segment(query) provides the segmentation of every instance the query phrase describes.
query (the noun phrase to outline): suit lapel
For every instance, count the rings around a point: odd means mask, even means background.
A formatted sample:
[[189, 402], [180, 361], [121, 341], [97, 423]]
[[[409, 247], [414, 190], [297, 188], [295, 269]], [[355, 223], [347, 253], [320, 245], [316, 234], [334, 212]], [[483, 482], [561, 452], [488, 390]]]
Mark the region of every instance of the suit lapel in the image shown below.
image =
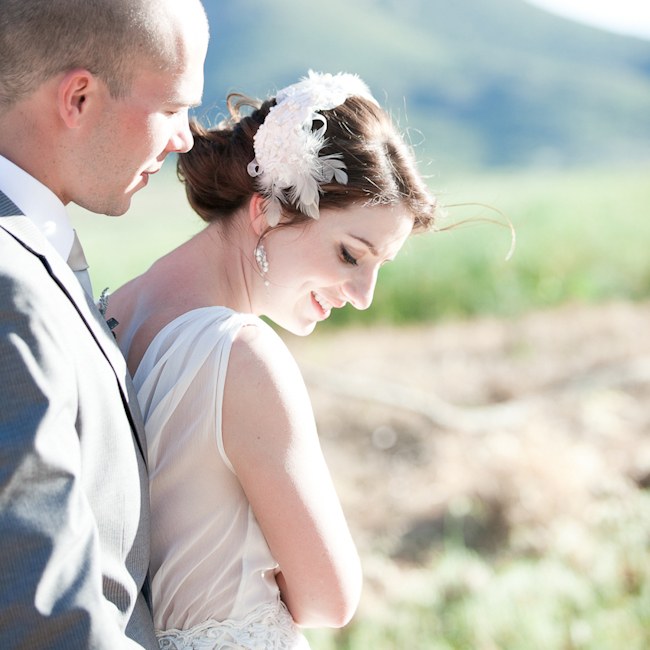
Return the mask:
[[0, 226], [19, 242], [27, 251], [39, 258], [52, 279], [73, 305], [113, 370], [119, 387], [123, 404], [137, 443], [146, 463], [146, 444], [142, 419], [135, 394], [124, 359], [114, 340], [113, 336], [96, 306], [83, 289], [67, 264], [53, 248], [38, 229], [4, 194], [0, 191]]

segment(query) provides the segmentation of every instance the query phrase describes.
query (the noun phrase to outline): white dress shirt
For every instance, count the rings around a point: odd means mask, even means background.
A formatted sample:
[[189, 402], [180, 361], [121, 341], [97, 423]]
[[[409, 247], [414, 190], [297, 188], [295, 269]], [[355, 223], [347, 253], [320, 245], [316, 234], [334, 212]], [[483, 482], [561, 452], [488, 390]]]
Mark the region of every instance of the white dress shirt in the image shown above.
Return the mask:
[[68, 259], [74, 240], [74, 232], [68, 215], [63, 204], [57, 196], [48, 188], [12, 162], [0, 155], [0, 190], [38, 227], [49, 242], [61, 256], [64, 260]]

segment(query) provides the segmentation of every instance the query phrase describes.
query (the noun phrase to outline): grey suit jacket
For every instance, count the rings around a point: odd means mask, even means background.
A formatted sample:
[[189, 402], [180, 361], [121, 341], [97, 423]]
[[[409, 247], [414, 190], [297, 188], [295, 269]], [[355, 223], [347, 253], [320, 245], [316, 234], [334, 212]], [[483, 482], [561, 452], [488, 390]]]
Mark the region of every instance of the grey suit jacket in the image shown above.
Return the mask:
[[110, 648], [158, 648], [147, 603], [149, 550], [149, 507], [142, 420], [123, 358], [101, 316], [69, 268], [35, 226], [0, 191], [0, 647], [37, 649]]

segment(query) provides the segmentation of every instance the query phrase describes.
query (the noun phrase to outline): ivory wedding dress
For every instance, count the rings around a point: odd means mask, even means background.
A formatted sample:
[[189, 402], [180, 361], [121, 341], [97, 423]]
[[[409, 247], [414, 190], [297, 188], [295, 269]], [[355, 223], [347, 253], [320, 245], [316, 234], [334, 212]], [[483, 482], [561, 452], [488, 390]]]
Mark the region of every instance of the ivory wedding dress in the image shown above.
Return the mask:
[[161, 648], [176, 650], [211, 650], [224, 649], [260, 650], [309, 649], [307, 642], [282, 602], [274, 574], [278, 568], [224, 449], [221, 427], [221, 408], [229, 355], [235, 334], [244, 326], [272, 329], [257, 317], [220, 307], [206, 307], [187, 312], [164, 327], [152, 341], [133, 377], [146, 424], [151, 496], [152, 550], [151, 568], [154, 621]]

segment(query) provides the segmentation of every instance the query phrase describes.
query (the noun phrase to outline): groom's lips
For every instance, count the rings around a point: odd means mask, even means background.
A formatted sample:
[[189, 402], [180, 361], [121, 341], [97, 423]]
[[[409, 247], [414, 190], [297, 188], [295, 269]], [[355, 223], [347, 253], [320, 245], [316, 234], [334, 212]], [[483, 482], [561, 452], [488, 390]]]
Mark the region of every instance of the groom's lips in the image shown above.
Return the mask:
[[143, 175], [151, 175], [157, 173], [161, 170], [162, 166], [161, 164], [159, 167], [151, 169], [147, 169], [143, 171]]
[[151, 171], [146, 171], [142, 172], [141, 177], [142, 177], [145, 184], [145, 186], [148, 182], [150, 176], [158, 172], [160, 170], [158, 169]]

